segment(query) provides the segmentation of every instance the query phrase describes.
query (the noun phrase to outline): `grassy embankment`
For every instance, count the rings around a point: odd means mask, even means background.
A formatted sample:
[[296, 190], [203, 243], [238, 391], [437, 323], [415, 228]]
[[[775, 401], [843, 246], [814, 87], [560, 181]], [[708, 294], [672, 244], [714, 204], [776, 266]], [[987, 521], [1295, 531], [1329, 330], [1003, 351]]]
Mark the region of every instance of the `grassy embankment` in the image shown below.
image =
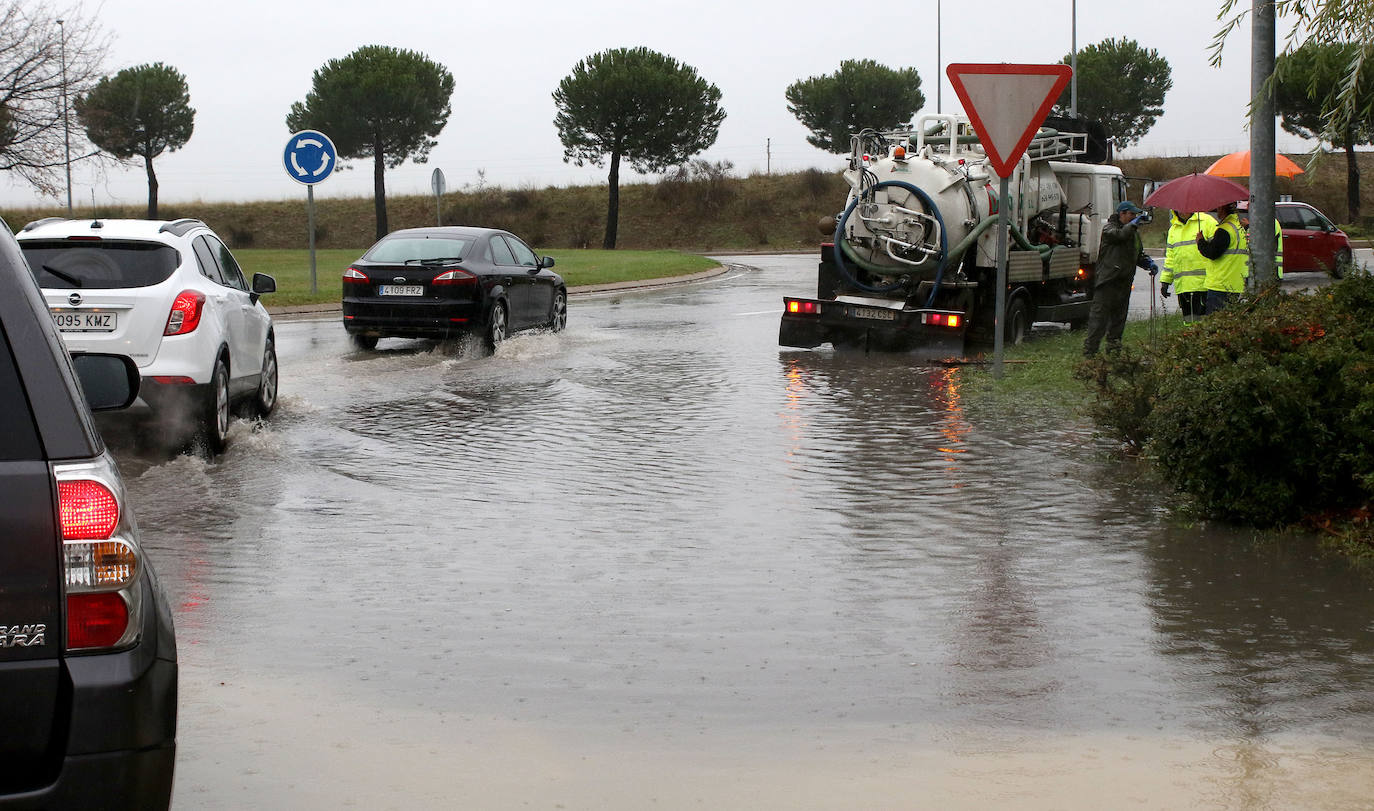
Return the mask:
[[[277, 249], [237, 249], [235, 254], [246, 273], [262, 272], [272, 276], [277, 280], [278, 292], [264, 298], [264, 304], [271, 308], [313, 303], [336, 302], [341, 298], [341, 273], [366, 250], [361, 249], [325, 249], [316, 251], [316, 278], [318, 294], [311, 295], [308, 251]], [[702, 256], [671, 251], [617, 251], [562, 249], [549, 252], [556, 260], [555, 269], [571, 287], [652, 278], [664, 278], [694, 273], [715, 267], [717, 263]]]
[[[632, 251], [700, 253], [727, 251], [814, 251], [823, 237], [815, 223], [841, 209], [848, 188], [837, 170], [814, 170], [766, 176], [732, 177], [718, 166], [683, 177], [671, 174], [658, 181], [622, 185], [618, 249], [612, 256], [574, 253], [601, 245], [608, 192], [605, 186], [502, 189], [498, 187], [468, 188], [443, 197], [442, 222], [507, 228], [559, 260], [558, 268], [572, 285], [673, 275], [685, 272], [665, 255], [636, 256]], [[277, 275], [281, 291], [275, 303], [296, 304], [309, 301], [306, 210], [302, 199], [240, 203], [163, 203], [159, 214], [165, 218], [194, 217], [206, 221], [240, 253], [246, 268]], [[340, 272], [375, 241], [374, 209], [371, 197], [323, 198], [316, 202], [317, 271], [320, 293], [313, 300], [325, 302], [337, 299]], [[1326, 155], [1311, 173], [1278, 182], [1278, 192], [1313, 203], [1343, 225], [1346, 219], [1344, 155]], [[1127, 159], [1119, 163], [1128, 177], [1164, 180], [1207, 168], [1215, 158], [1207, 157]], [[390, 229], [430, 225], [435, 222], [434, 199], [427, 196], [400, 196], [387, 199]], [[77, 217], [143, 217], [142, 205], [78, 207]], [[4, 217], [14, 228], [39, 217], [63, 215], [62, 208], [4, 210]], [[1168, 224], [1163, 216], [1143, 231], [1147, 247], [1160, 248]], [[1365, 182], [1362, 195], [1365, 214], [1374, 213], [1374, 183]], [[1374, 177], [1374, 153], [1360, 153], [1363, 176]], [[1374, 233], [1374, 218], [1367, 216], [1352, 231], [1362, 236]], [[1141, 184], [1133, 180], [1130, 194], [1139, 201]], [[1301, 165], [1307, 156], [1294, 155]]]

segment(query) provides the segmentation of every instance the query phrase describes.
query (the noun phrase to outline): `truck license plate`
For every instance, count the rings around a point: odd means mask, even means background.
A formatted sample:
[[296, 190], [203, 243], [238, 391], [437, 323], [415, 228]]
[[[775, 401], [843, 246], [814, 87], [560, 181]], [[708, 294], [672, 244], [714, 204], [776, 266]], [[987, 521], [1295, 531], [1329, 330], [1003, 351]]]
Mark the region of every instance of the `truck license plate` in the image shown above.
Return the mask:
[[881, 308], [859, 307], [855, 306], [852, 310], [853, 317], [877, 320], [895, 321], [895, 311]]
[[111, 332], [115, 330], [117, 325], [117, 317], [115, 312], [104, 312], [73, 310], [52, 310], [52, 316], [58, 329], [64, 332]]

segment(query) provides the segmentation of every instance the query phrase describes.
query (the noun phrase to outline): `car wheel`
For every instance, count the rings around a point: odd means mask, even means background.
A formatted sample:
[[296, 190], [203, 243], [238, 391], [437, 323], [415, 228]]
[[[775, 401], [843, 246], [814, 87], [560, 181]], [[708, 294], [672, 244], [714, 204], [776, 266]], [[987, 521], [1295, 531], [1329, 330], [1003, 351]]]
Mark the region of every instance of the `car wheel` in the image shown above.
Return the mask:
[[1029, 305], [1024, 297], [1016, 296], [1008, 305], [1005, 322], [1004, 342], [1009, 345], [1018, 345], [1023, 343], [1028, 339], [1031, 325], [1031, 319]]
[[506, 306], [503, 301], [496, 301], [492, 306], [489, 317], [486, 332], [486, 343], [488, 348], [493, 350], [506, 339], [508, 324], [507, 319]]
[[369, 351], [375, 349], [379, 339], [375, 336], [359, 334], [352, 334], [350, 337], [353, 344], [358, 350]]
[[550, 326], [553, 332], [560, 332], [566, 327], [567, 319], [567, 299], [565, 291], [559, 290], [556, 294], [554, 299], [552, 315]]
[[203, 406], [201, 432], [208, 451], [212, 454], [217, 454], [223, 451], [227, 443], [228, 427], [230, 415], [229, 378], [228, 369], [222, 356], [216, 360], [209, 389], [206, 393]]
[[1348, 248], [1342, 248], [1335, 256], [1334, 263], [1331, 272], [1331, 276], [1336, 279], [1340, 279], [1344, 277], [1351, 268], [1353, 264], [1352, 251]]
[[266, 340], [260, 383], [254, 402], [254, 411], [259, 418], [267, 418], [272, 412], [277, 404], [279, 375], [278, 364], [274, 343], [274, 337], [270, 333]]

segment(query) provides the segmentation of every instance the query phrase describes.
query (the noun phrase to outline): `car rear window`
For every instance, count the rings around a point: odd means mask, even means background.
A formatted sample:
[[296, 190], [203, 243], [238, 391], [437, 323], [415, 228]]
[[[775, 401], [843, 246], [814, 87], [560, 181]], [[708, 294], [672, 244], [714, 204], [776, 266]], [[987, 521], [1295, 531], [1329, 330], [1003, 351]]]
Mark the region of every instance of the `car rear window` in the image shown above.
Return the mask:
[[366, 253], [362, 259], [374, 262], [399, 263], [447, 258], [459, 258], [464, 257], [471, 243], [470, 239], [447, 237], [399, 237], [381, 241]]
[[173, 273], [180, 260], [177, 250], [163, 243], [137, 241], [29, 240], [21, 243], [22, 250], [40, 287], [46, 289], [112, 289], [147, 287], [163, 282]]
[[0, 440], [0, 461], [30, 460], [42, 458], [38, 436], [32, 413], [24, 394], [6, 336], [0, 330], [0, 425], [4, 426], [3, 436]]

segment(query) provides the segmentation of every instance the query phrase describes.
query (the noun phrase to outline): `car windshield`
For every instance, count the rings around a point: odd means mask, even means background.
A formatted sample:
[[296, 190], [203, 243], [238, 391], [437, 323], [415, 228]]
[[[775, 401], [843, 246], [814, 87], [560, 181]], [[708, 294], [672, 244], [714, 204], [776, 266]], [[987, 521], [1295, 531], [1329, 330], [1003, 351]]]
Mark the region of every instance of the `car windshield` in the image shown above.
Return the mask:
[[364, 255], [363, 259], [367, 261], [387, 263], [421, 262], [429, 260], [446, 259], [459, 259], [463, 257], [471, 243], [471, 239], [450, 237], [399, 237], [382, 240]]
[[147, 287], [166, 281], [179, 264], [180, 258], [176, 249], [161, 243], [132, 241], [78, 240], [29, 240], [21, 242], [23, 253], [40, 287], [46, 289], [113, 289]]

